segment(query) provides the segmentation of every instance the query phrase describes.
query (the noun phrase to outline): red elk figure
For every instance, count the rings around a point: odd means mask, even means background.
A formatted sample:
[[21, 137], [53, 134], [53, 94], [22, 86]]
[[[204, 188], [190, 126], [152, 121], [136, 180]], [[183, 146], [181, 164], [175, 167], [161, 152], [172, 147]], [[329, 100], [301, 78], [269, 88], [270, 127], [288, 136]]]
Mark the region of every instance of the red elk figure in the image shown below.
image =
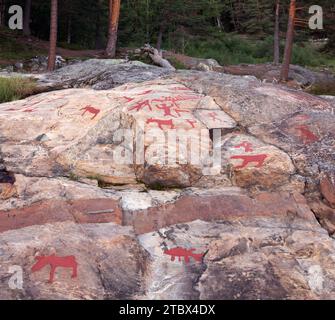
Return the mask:
[[83, 111], [82, 116], [84, 116], [86, 112], [88, 112], [94, 115], [93, 116], [91, 119], [92, 120], [100, 113], [100, 109], [97, 109], [89, 105], [79, 110], [84, 110], [84, 113]]
[[78, 265], [74, 256], [58, 257], [53, 254], [54, 255], [48, 256], [39, 256], [35, 257], [37, 261], [33, 267], [31, 268], [32, 272], [35, 272], [40, 270], [46, 266], [46, 265], [50, 265], [51, 269], [50, 270], [49, 283], [52, 283], [54, 278], [55, 271], [57, 267], [72, 268], [72, 278], [76, 278], [77, 276], [77, 267]]
[[242, 159], [243, 161], [244, 162], [240, 165], [235, 167], [236, 169], [240, 169], [244, 168], [250, 163], [257, 163], [256, 167], [261, 167], [264, 163], [264, 162], [267, 157], [267, 155], [265, 154], [261, 154], [259, 155], [242, 155], [232, 156], [231, 159]]
[[163, 253], [171, 256], [171, 261], [174, 261], [177, 256], [179, 261], [181, 261], [182, 256], [183, 257], [185, 261], [185, 263], [189, 263], [190, 261], [190, 257], [191, 257], [200, 263], [203, 257], [205, 255], [201, 253], [199, 254], [194, 253], [195, 249], [187, 249], [179, 247], [177, 247], [172, 249], [166, 250]]
[[153, 123], [157, 123], [158, 127], [162, 130], [163, 130], [163, 126], [170, 126], [170, 129], [174, 129], [173, 119], [172, 121], [172, 119], [168, 120], [164, 120], [158, 119], [150, 118], [148, 119], [147, 119], [146, 123], [148, 124]]

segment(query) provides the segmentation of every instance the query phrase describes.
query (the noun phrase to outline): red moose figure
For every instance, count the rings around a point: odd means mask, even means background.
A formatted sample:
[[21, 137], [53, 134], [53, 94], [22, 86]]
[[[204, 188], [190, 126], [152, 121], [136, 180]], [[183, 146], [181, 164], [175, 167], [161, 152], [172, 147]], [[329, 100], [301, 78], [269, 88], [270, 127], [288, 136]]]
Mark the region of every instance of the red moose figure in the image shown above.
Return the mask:
[[186, 249], [181, 247], [177, 247], [167, 250], [166, 249], [163, 253], [171, 256], [171, 261], [174, 261], [177, 256], [178, 258], [178, 260], [181, 261], [181, 258], [184, 257], [185, 263], [189, 263], [190, 261], [190, 257], [194, 258], [196, 261], [201, 262], [202, 258], [203, 258], [204, 254], [200, 253], [199, 255], [193, 252], [197, 249]]
[[92, 121], [100, 112], [100, 110], [93, 107], [89, 105], [79, 110], [84, 110], [84, 113], [83, 111], [82, 116], [84, 116], [86, 112], [88, 112], [94, 115], [93, 116], [91, 119]]
[[55, 271], [57, 267], [72, 268], [72, 278], [76, 278], [77, 276], [77, 267], [78, 265], [74, 256], [58, 257], [53, 254], [54, 255], [48, 256], [38, 256], [34, 258], [38, 261], [33, 265], [31, 269], [33, 273], [34, 272], [38, 271], [45, 267], [46, 265], [50, 265], [51, 268], [50, 271], [49, 283], [53, 283]]

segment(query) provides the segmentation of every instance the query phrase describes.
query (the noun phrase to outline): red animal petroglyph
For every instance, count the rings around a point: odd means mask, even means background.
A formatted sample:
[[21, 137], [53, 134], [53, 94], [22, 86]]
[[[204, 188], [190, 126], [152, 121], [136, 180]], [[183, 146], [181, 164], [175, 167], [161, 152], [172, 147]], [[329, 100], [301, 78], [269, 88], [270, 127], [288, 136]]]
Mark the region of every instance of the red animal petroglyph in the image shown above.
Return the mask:
[[148, 124], [153, 123], [157, 123], [158, 127], [163, 130], [163, 126], [170, 126], [170, 129], [174, 129], [174, 127], [173, 120], [171, 119], [167, 120], [163, 120], [159, 119], [158, 119], [151, 118], [147, 119], [146, 123]]
[[295, 127], [299, 132], [300, 130], [300, 136], [303, 140], [304, 144], [312, 143], [319, 140], [319, 138], [312, 132], [309, 129], [306, 125], [300, 125]]
[[92, 120], [100, 113], [100, 109], [97, 109], [91, 106], [87, 106], [79, 110], [84, 110], [84, 113], [83, 111], [82, 116], [84, 116], [86, 112], [88, 112], [94, 115], [93, 116], [91, 119]]
[[241, 165], [237, 166], [235, 166], [236, 169], [240, 169], [244, 168], [250, 163], [257, 163], [256, 167], [261, 167], [264, 163], [264, 162], [267, 157], [267, 155], [265, 154], [261, 154], [257, 155], [240, 155], [232, 156], [231, 159], [239, 159], [243, 160], [243, 163]]
[[190, 111], [188, 110], [178, 109], [173, 110], [175, 111], [179, 118], [180, 117], [181, 117], [180, 113], [190, 113]]
[[36, 257], [37, 262], [35, 263], [31, 269], [33, 273], [34, 272], [38, 271], [45, 267], [45, 266], [50, 265], [50, 270], [49, 283], [52, 283], [54, 278], [55, 271], [57, 267], [71, 268], [72, 270], [72, 278], [78, 277], [77, 276], [77, 267], [78, 265], [74, 256], [58, 257], [53, 254], [54, 255], [48, 256], [40, 256]]
[[177, 247], [172, 249], [166, 250], [163, 253], [171, 256], [171, 261], [174, 261], [177, 256], [179, 261], [180, 261], [183, 256], [185, 263], [189, 263], [190, 261], [190, 257], [191, 257], [196, 260], [196, 261], [201, 262], [204, 255], [203, 253], [197, 254], [193, 252], [197, 249], [187, 249], [179, 247]]
[[252, 144], [250, 142], [244, 141], [242, 143], [234, 147], [235, 148], [239, 149], [240, 148], [244, 148], [245, 152], [251, 152], [253, 151]]

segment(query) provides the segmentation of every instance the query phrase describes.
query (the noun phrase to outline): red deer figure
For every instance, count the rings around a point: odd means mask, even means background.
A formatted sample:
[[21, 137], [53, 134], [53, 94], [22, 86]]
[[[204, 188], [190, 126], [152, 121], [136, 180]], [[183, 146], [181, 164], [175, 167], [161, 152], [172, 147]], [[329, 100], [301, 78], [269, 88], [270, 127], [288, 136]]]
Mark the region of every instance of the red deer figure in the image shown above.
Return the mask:
[[82, 114], [83, 117], [87, 111], [88, 112], [94, 115], [93, 116], [91, 119], [92, 121], [100, 112], [100, 110], [95, 108], [91, 106], [87, 106], [83, 108], [80, 110], [84, 110], [84, 112]]
[[153, 123], [157, 123], [158, 127], [162, 130], [163, 130], [163, 126], [170, 126], [170, 129], [174, 129], [173, 121], [172, 119], [168, 120], [163, 120], [159, 119], [149, 118], [146, 123], [148, 124]]
[[231, 159], [239, 159], [243, 160], [243, 163], [240, 165], [235, 167], [236, 169], [240, 169], [244, 168], [250, 163], [257, 163], [256, 167], [261, 167], [264, 163], [264, 162], [267, 157], [267, 155], [265, 154], [261, 154], [259, 155], [242, 155], [232, 156]]
[[54, 278], [55, 271], [57, 267], [72, 268], [72, 278], [78, 277], [77, 276], [77, 267], [78, 265], [74, 256], [58, 257], [53, 254], [54, 255], [48, 256], [37, 256], [36, 259], [37, 261], [31, 269], [33, 273], [34, 272], [38, 271], [45, 267], [46, 265], [50, 265], [51, 269], [50, 270], [49, 283], [52, 283]]

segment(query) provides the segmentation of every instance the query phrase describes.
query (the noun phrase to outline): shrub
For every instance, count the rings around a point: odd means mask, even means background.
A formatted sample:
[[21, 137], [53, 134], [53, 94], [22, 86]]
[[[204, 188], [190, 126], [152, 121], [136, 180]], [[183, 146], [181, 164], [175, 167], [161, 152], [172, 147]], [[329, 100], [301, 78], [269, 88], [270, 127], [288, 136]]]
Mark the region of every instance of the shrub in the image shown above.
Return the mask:
[[36, 89], [36, 84], [33, 80], [26, 78], [15, 77], [11, 78], [0, 78], [0, 103], [2, 103], [17, 100], [26, 97], [35, 93]]

